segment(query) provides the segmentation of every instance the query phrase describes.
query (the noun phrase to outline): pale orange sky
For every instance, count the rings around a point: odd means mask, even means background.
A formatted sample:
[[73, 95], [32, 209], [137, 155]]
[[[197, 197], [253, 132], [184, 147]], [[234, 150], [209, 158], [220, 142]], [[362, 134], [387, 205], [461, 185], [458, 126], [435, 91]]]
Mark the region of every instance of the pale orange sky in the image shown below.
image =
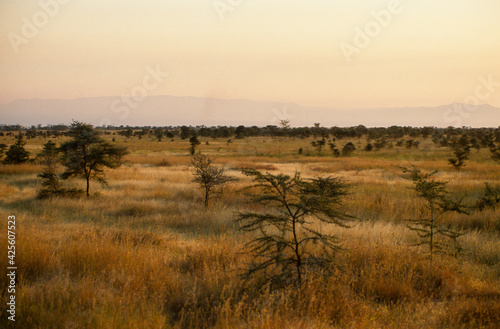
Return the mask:
[[[183, 0], [47, 0], [29, 1], [3, 0], [0, 4], [0, 74], [0, 104], [19, 99], [42, 98], [74, 98], [130, 94], [134, 87], [142, 85], [148, 69], [159, 67], [169, 75], [149, 91], [149, 95], [202, 96], [292, 102], [306, 105], [345, 108], [412, 106], [434, 106], [463, 101], [474, 94], [481, 77], [490, 77], [498, 86], [482, 101], [500, 107], [500, 0], [373, 1], [349, 0], [323, 1], [289, 0], [211, 0], [205, 1]], [[346, 61], [341, 45], [354, 45], [358, 29], [374, 28], [369, 44]], [[388, 21], [378, 24], [372, 13], [397, 8]], [[217, 13], [215, 3], [229, 10]], [[25, 25], [39, 24], [35, 33]], [[45, 12], [40, 3], [49, 4]]]

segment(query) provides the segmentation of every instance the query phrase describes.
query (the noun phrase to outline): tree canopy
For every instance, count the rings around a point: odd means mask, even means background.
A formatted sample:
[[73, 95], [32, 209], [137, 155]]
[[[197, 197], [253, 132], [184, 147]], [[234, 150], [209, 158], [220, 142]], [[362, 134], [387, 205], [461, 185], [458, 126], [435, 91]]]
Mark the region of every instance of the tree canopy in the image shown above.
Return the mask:
[[92, 125], [75, 121], [71, 124], [69, 135], [72, 139], [62, 144], [60, 148], [63, 155], [62, 162], [66, 169], [62, 176], [65, 179], [72, 177], [81, 177], [85, 178], [87, 183], [86, 194], [90, 196], [90, 179], [96, 180], [101, 183], [106, 184], [104, 168], [116, 168], [121, 165], [123, 156], [127, 154], [128, 150], [125, 147], [115, 146], [107, 142], [100, 136], [100, 132], [94, 129]]
[[30, 153], [24, 149], [24, 145], [26, 145], [26, 143], [23, 139], [23, 135], [20, 133], [17, 137], [16, 135], [16, 140], [15, 144], [11, 145], [9, 149], [6, 153], [6, 158], [4, 159], [4, 163], [7, 164], [19, 164], [28, 162]]

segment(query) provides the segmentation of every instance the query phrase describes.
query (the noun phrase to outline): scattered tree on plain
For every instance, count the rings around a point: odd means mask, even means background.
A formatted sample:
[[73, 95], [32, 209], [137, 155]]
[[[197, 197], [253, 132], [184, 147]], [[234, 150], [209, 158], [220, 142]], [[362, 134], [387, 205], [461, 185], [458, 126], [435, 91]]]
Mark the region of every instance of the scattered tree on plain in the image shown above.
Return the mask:
[[[431, 266], [433, 257], [436, 252], [445, 252], [453, 254], [457, 254], [461, 249], [456, 239], [464, 234], [463, 233], [443, 225], [440, 220], [443, 215], [450, 212], [454, 212], [462, 214], [467, 214], [465, 207], [460, 200], [456, 201], [451, 198], [449, 193], [446, 189], [447, 183], [435, 181], [432, 177], [436, 172], [425, 174], [419, 169], [414, 166], [409, 168], [402, 167], [403, 172], [409, 175], [406, 178], [413, 181], [413, 188], [419, 197], [424, 199], [427, 203], [428, 216], [423, 218], [415, 219], [409, 219], [409, 223], [408, 228], [417, 233], [421, 240], [416, 246], [424, 245], [429, 247], [428, 252]], [[451, 243], [444, 241], [449, 239]]]
[[106, 184], [104, 168], [116, 168], [121, 165], [123, 156], [129, 153], [125, 147], [115, 146], [107, 142], [100, 136], [100, 132], [94, 129], [92, 125], [75, 121], [71, 124], [69, 135], [72, 139], [62, 144], [60, 148], [63, 155], [62, 162], [66, 169], [62, 176], [65, 179], [72, 177], [83, 177], [86, 181], [86, 195], [90, 196], [90, 180], [96, 180], [102, 184]]
[[290, 120], [284, 119], [282, 120], [280, 120], [280, 127], [285, 130], [289, 129], [290, 127]]
[[355, 145], [351, 142], [349, 142], [345, 144], [342, 150], [342, 154], [345, 156], [350, 156], [356, 149]]
[[246, 273], [247, 279], [257, 272], [264, 272], [273, 285], [301, 284], [309, 271], [328, 271], [334, 263], [334, 253], [340, 249], [339, 240], [336, 236], [322, 233], [322, 227], [330, 224], [348, 228], [348, 222], [353, 219], [339, 210], [342, 199], [347, 193], [347, 185], [337, 178], [321, 178], [305, 180], [297, 172], [293, 178], [284, 174], [274, 175], [268, 173], [264, 174], [256, 170], [247, 169], [242, 172], [253, 178], [254, 185], [249, 188], [253, 202], [259, 205], [264, 210], [240, 212], [236, 220], [240, 225], [240, 230], [259, 234], [247, 246], [250, 253], [253, 257], [253, 261]]
[[191, 135], [193, 135], [193, 131], [191, 127], [183, 126], [181, 126], [180, 129], [180, 138], [184, 140], [185, 139], [186, 139]]
[[246, 135], [246, 128], [242, 125], [241, 125], [237, 127], [234, 132], [235, 134], [235, 138], [238, 139], [243, 139]]
[[127, 129], [120, 131], [119, 134], [124, 136], [128, 139], [133, 136], [134, 132], [131, 128], [127, 128]]
[[44, 172], [37, 176], [42, 179], [42, 188], [39, 192], [38, 197], [46, 197], [60, 194], [62, 190], [61, 185], [59, 178], [57, 174], [57, 168], [60, 161], [59, 156], [60, 150], [55, 146], [57, 145], [50, 140], [43, 146], [42, 152], [37, 155], [37, 158], [44, 168]]
[[448, 160], [451, 165], [458, 171], [460, 171], [461, 167], [465, 166], [465, 162], [468, 158], [470, 153], [470, 147], [468, 139], [466, 136], [462, 136], [459, 140], [453, 141], [450, 145], [453, 151], [455, 157]]
[[198, 139], [196, 135], [193, 135], [190, 139], [190, 146], [189, 151], [191, 155], [194, 155], [196, 151], [196, 147], [202, 143], [198, 140]]
[[496, 188], [492, 187], [487, 183], [485, 183], [485, 188], [483, 193], [479, 198], [476, 203], [476, 208], [481, 211], [482, 211], [487, 208], [496, 209], [496, 208], [500, 203], [500, 187], [497, 186]]
[[164, 134], [163, 130], [159, 128], [158, 128], [154, 130], [154, 135], [158, 142], [161, 142], [162, 138], [163, 138]]
[[213, 164], [214, 159], [204, 155], [197, 155], [192, 160], [193, 172], [194, 178], [191, 182], [197, 183], [204, 191], [204, 203], [207, 208], [209, 204], [209, 200], [218, 188], [220, 192], [224, 186], [231, 182], [235, 181], [235, 178], [225, 173], [224, 169], [215, 167]]
[[323, 137], [323, 139], [315, 141], [312, 141], [311, 144], [314, 148], [315, 147], [319, 155], [320, 153], [321, 155], [322, 148], [326, 145], [326, 141]]
[[377, 151], [385, 147], [388, 143], [386, 137], [380, 137], [375, 141], [373, 145], [375, 149]]
[[336, 144], [333, 140], [332, 142], [329, 142], [329, 144], [330, 150], [335, 157], [339, 157], [340, 155], [340, 151], [337, 149]]
[[4, 164], [20, 164], [28, 162], [29, 158], [30, 152], [26, 151], [24, 147], [27, 143], [23, 140], [23, 136], [20, 132], [16, 137], [16, 141], [15, 144], [11, 145], [9, 149], [6, 153], [6, 156], [4, 160]]
[[405, 146], [407, 149], [418, 148], [420, 144], [421, 143], [417, 140], [410, 139], [410, 140], [405, 141]]

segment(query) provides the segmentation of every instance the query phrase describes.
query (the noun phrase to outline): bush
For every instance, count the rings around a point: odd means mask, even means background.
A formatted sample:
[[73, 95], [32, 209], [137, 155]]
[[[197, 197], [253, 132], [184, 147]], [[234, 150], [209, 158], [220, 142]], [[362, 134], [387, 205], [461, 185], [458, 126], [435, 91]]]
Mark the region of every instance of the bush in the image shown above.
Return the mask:
[[214, 192], [215, 189], [221, 189], [230, 182], [235, 181], [235, 178], [224, 173], [224, 169], [215, 167], [213, 164], [214, 159], [204, 155], [200, 155], [194, 157], [192, 161], [193, 171], [194, 178], [192, 182], [197, 183], [204, 191], [205, 196], [204, 201], [205, 207], [208, 207], [210, 198]]
[[349, 142], [345, 144], [342, 150], [342, 154], [345, 156], [350, 156], [356, 149], [355, 145], [351, 142]]
[[[437, 252], [444, 252], [456, 255], [461, 249], [456, 239], [464, 234], [450, 228], [446, 227], [440, 223], [441, 216], [449, 212], [454, 212], [466, 215], [465, 206], [459, 201], [452, 200], [446, 188], [446, 183], [436, 181], [430, 178], [437, 172], [435, 171], [429, 174], [424, 174], [414, 166], [410, 168], [403, 167], [403, 172], [410, 175], [406, 178], [413, 181], [413, 188], [419, 197], [423, 198], [427, 202], [428, 218], [409, 219], [409, 223], [408, 228], [417, 233], [421, 240], [417, 245], [425, 245], [429, 247], [429, 254], [430, 263], [432, 264], [433, 255]], [[444, 240], [451, 240], [451, 243], [443, 241]]]
[[292, 177], [281, 174], [277, 175], [263, 174], [256, 170], [248, 169], [242, 173], [253, 177], [254, 185], [250, 187], [253, 202], [262, 207], [262, 211], [254, 211], [240, 212], [236, 221], [241, 225], [240, 230], [248, 232], [254, 232], [258, 234], [247, 246], [249, 254], [253, 255], [253, 260], [245, 275], [248, 279], [257, 272], [264, 272], [273, 287], [293, 284], [300, 286], [309, 271], [313, 270], [317, 273], [330, 270], [334, 262], [335, 252], [339, 250], [339, 239], [335, 236], [322, 233], [321, 226], [332, 225], [347, 227], [352, 217], [343, 213], [337, 209], [341, 203], [342, 199], [347, 193], [347, 185], [338, 178], [320, 178], [308, 180], [303, 180], [298, 172]]
[[23, 139], [23, 135], [20, 133], [16, 138], [16, 142], [12, 145], [6, 153], [6, 157], [4, 161], [5, 164], [20, 164], [28, 162], [30, 153], [24, 149], [24, 145], [26, 145], [26, 143]]

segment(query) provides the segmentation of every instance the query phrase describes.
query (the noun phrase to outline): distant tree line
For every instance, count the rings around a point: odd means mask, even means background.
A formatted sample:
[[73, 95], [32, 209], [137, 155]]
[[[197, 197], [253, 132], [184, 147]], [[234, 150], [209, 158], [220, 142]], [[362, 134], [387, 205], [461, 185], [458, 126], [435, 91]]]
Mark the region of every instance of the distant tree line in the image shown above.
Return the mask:
[[[263, 127], [241, 125], [236, 127], [230, 126], [168, 126], [164, 127], [138, 126], [103, 126], [93, 128], [103, 135], [123, 136], [128, 139], [133, 138], [154, 140], [158, 142], [167, 141], [177, 138], [184, 140], [190, 144], [189, 153], [194, 156], [196, 148], [201, 142], [198, 138], [225, 139], [229, 144], [233, 139], [237, 140], [252, 137], [314, 139], [311, 144], [320, 156], [324, 148], [328, 148], [333, 156], [349, 156], [357, 149], [351, 141], [338, 142], [343, 139], [366, 138], [366, 145], [360, 149], [369, 152], [394, 147], [419, 148], [422, 139], [430, 140], [439, 147], [449, 147], [453, 154], [449, 161], [450, 165], [457, 170], [464, 167], [471, 151], [489, 147], [493, 159], [500, 161], [500, 127], [494, 128], [446, 127], [448, 128], [395, 126], [387, 127], [366, 127], [362, 125], [350, 127], [323, 127], [317, 122], [311, 127], [290, 127], [287, 121], [278, 126], [270, 125]], [[40, 138], [46, 139], [62, 137], [72, 137], [71, 126], [62, 125], [34, 126], [26, 128], [15, 125], [0, 125], [0, 136], [12, 136], [23, 135], [25, 139]], [[18, 163], [27, 161], [28, 157], [24, 155], [20, 159], [8, 157], [3, 162], [12, 163]], [[0, 157], [4, 155], [6, 145], [2, 144], [0, 148]], [[15, 148], [19, 148], [22, 142], [18, 140]], [[303, 149], [299, 148], [298, 153], [303, 155]], [[117, 141], [113, 136], [112, 141]]]
[[[108, 126], [94, 127], [108, 135], [121, 135], [129, 138], [136, 137], [140, 139], [147, 136], [159, 140], [175, 138], [188, 139], [193, 136], [213, 138], [232, 138], [241, 139], [247, 137], [262, 137], [323, 138], [328, 139], [333, 137], [337, 139], [366, 137], [370, 141], [376, 141], [380, 142], [384, 139], [401, 139], [407, 136], [411, 138], [430, 138], [437, 144], [444, 146], [449, 146], [453, 139], [459, 138], [463, 135], [468, 135], [473, 148], [484, 147], [489, 147], [492, 142], [500, 143], [500, 127], [492, 128], [446, 127], [448, 128], [426, 127], [392, 126], [388, 127], [366, 127], [362, 125], [347, 127], [322, 127], [317, 123], [310, 127], [297, 127], [269, 125], [264, 127], [252, 126], [193, 126]], [[11, 135], [18, 131], [22, 131], [28, 139], [38, 137], [49, 137], [69, 136], [70, 125], [62, 125], [32, 126], [28, 128], [17, 125], [0, 125], [0, 134], [5, 135]]]

